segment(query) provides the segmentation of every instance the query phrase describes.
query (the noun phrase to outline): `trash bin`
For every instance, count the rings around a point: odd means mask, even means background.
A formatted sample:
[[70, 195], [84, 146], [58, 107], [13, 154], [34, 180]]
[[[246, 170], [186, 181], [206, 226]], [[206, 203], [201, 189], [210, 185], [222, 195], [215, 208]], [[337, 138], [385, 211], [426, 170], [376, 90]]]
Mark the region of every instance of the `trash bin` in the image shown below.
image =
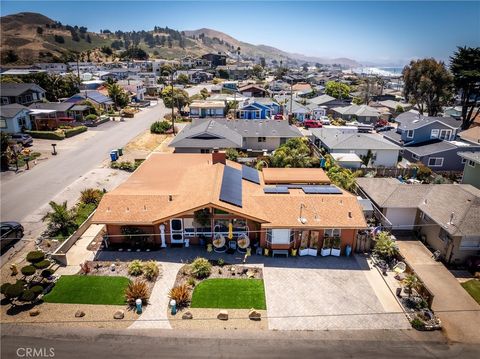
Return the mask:
[[140, 299], [136, 299], [135, 304], [136, 302], [136, 310], [137, 314], [141, 314], [142, 312], [142, 300]]
[[111, 151], [110, 153], [111, 161], [116, 161], [118, 158], [117, 152], [115, 151]]
[[119, 156], [123, 156], [123, 148], [119, 148], [117, 149], [118, 153]]

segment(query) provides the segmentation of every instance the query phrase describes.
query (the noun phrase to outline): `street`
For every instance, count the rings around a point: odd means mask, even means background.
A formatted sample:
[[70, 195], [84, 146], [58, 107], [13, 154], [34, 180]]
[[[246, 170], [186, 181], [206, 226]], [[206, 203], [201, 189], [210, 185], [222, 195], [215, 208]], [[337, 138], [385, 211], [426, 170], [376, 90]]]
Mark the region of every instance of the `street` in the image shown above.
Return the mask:
[[134, 330], [130, 329], [120, 330], [70, 328], [53, 327], [4, 325], [2, 329], [2, 346], [1, 353], [3, 358], [15, 358], [24, 357], [27, 350], [41, 351], [42, 355], [38, 357], [73, 358], [104, 357], [127, 358], [211, 358], [215, 357], [228, 358], [290, 358], [294, 357], [311, 358], [325, 357], [332, 358], [437, 358], [478, 358], [479, 346], [456, 344], [447, 344], [439, 332], [417, 332], [412, 330], [402, 331], [318, 331], [314, 332], [302, 331], [266, 331], [254, 332], [232, 331], [204, 331]]

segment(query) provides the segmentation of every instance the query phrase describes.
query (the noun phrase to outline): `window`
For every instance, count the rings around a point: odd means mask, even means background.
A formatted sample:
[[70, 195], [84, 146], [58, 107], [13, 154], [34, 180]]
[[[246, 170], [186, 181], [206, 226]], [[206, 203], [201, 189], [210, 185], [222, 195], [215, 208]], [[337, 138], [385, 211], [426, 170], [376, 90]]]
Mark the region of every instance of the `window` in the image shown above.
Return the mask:
[[443, 129], [440, 131], [440, 135], [439, 138], [443, 140], [450, 140], [452, 134], [452, 130], [448, 129]]
[[259, 143], [264, 142], [266, 142], [266, 137], [258, 137], [258, 141]]
[[206, 154], [210, 153], [210, 149], [202, 149], [201, 148], [200, 153], [205, 154]]
[[439, 167], [443, 166], [443, 162], [444, 158], [430, 157], [428, 162], [428, 166], [435, 167]]
[[5, 129], [7, 128], [7, 123], [5, 119], [0, 119], [0, 128]]
[[439, 237], [443, 242], [447, 242], [452, 239], [449, 236], [448, 232], [443, 228], [441, 228], [439, 233]]
[[2, 104], [8, 104], [9, 102], [7, 97], [2, 97]]
[[414, 130], [408, 130], [407, 133], [407, 138], [413, 138], [414, 136]]
[[341, 234], [341, 229], [325, 229], [324, 234], [325, 232], [325, 236], [333, 237], [336, 236], [340, 236]]
[[431, 132], [431, 138], [438, 138], [439, 134], [439, 129], [432, 129]]
[[475, 167], [475, 162], [471, 160], [470, 161], [469, 159], [468, 164], [470, 167]]
[[462, 158], [461, 163], [464, 164], [465, 164], [467, 160], [465, 159], [467, 158]]
[[289, 244], [290, 242], [290, 229], [272, 229], [271, 232], [271, 243], [274, 244]]
[[428, 222], [430, 221], [430, 218], [423, 212], [421, 212], [420, 217], [423, 221]]

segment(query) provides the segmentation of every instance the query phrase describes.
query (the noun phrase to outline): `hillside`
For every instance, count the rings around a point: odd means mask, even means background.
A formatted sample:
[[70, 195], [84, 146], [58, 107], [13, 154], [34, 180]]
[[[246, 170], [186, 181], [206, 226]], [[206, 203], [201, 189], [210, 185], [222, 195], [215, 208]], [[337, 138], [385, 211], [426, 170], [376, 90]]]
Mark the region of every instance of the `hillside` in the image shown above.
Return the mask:
[[292, 61], [328, 64], [336, 63], [351, 66], [359, 65], [354, 60], [321, 58], [289, 53], [267, 45], [254, 45], [240, 41], [224, 33], [215, 30], [204, 28], [196, 30], [180, 31], [156, 26], [152, 31], [129, 32], [104, 30], [100, 33], [90, 32], [86, 27], [62, 24], [38, 13], [25, 13], [3, 16], [0, 21], [1, 41], [1, 54], [2, 64], [28, 64], [39, 61], [73, 61], [76, 57], [75, 53], [79, 53], [81, 61], [113, 61], [121, 57], [123, 51], [134, 44], [141, 48], [152, 58], [165, 58], [169, 59], [178, 58], [188, 55], [198, 56], [210, 52], [223, 52], [233, 57], [239, 46], [242, 58], [246, 59], [257, 60], [262, 57], [287, 63]]

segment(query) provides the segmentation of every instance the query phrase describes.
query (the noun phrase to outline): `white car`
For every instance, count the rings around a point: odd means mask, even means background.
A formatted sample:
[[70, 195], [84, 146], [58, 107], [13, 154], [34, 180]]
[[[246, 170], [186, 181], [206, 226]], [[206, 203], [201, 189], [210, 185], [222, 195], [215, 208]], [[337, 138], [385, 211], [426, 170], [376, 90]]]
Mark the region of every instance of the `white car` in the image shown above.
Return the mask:
[[321, 116], [323, 117], [319, 117], [321, 118], [319, 119], [323, 126], [324, 125], [330, 125], [330, 120], [328, 116]]

